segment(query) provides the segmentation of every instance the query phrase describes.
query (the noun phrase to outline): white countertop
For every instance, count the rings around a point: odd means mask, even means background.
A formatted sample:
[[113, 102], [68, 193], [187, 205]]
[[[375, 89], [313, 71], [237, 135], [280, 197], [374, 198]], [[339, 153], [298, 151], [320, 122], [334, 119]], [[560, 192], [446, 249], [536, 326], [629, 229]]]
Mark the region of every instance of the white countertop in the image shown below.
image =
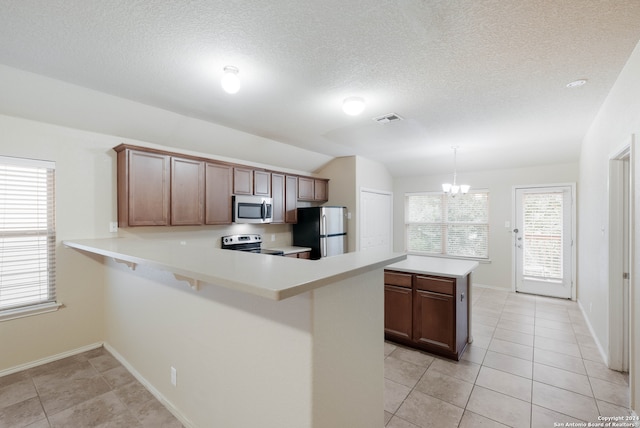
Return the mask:
[[420, 274], [426, 274], [439, 276], [456, 277], [463, 277], [469, 274], [479, 266], [479, 262], [465, 260], [411, 255], [407, 255], [407, 259], [387, 266], [386, 269], [396, 270]]
[[62, 242], [65, 246], [109, 257], [127, 264], [132, 268], [140, 265], [171, 272], [179, 279], [188, 281], [194, 289], [198, 289], [201, 283], [213, 284], [276, 300], [280, 300], [312, 290], [316, 288], [400, 261], [407, 256], [403, 253], [379, 252], [354, 252], [313, 261], [236, 251], [224, 250], [214, 247], [214, 243], [206, 241], [183, 242], [130, 238], [104, 238], [67, 241]]

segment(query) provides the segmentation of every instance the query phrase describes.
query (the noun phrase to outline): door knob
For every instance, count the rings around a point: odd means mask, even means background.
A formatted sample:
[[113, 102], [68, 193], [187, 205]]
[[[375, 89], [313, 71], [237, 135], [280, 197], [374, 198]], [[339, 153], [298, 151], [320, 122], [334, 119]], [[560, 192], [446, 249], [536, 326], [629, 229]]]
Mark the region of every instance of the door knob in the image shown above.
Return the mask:
[[516, 228], [514, 229], [513, 230], [514, 233], [518, 233], [520, 231]]

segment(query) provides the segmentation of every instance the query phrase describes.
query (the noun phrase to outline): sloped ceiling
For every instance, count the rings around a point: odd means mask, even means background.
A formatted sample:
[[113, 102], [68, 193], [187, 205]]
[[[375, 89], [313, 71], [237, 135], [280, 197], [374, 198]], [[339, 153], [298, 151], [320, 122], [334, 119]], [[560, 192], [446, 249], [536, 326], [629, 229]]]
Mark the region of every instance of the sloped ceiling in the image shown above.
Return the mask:
[[[191, 1], [179, 0], [0, 0], [0, 64], [28, 71], [236, 129], [330, 156], [360, 155], [384, 163], [394, 176], [448, 172], [453, 164], [452, 146], [458, 146], [458, 171], [503, 168], [578, 161], [580, 142], [634, 47], [640, 39], [640, 0], [349, 0]], [[243, 86], [237, 95], [222, 92], [219, 82], [224, 65], [238, 66]], [[368, 104], [363, 114], [354, 118], [341, 112], [343, 98], [361, 95]], [[405, 120], [382, 125], [371, 119], [393, 111]], [[565, 84], [577, 79], [588, 79], [587, 85], [569, 90]], [[189, 141], [178, 142], [188, 149]]]

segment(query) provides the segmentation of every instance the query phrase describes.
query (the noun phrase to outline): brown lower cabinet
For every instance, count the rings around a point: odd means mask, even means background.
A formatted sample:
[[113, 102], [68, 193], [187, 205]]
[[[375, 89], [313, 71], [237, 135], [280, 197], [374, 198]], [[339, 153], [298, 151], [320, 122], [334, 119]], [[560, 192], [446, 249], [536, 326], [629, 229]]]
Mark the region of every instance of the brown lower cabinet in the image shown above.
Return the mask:
[[468, 315], [467, 296], [468, 278], [459, 279], [385, 270], [385, 306], [385, 339], [454, 359], [458, 361], [466, 347], [468, 339]]

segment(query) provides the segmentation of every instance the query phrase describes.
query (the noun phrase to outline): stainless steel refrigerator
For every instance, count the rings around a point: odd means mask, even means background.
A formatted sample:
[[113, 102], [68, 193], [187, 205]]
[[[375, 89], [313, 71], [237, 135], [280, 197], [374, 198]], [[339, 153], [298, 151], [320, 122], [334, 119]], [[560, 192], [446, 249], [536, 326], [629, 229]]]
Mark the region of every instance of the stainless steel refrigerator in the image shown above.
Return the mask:
[[347, 252], [347, 207], [322, 207], [314, 207], [298, 208], [297, 213], [297, 223], [293, 225], [293, 246], [311, 247], [311, 259], [317, 259], [342, 254]]

